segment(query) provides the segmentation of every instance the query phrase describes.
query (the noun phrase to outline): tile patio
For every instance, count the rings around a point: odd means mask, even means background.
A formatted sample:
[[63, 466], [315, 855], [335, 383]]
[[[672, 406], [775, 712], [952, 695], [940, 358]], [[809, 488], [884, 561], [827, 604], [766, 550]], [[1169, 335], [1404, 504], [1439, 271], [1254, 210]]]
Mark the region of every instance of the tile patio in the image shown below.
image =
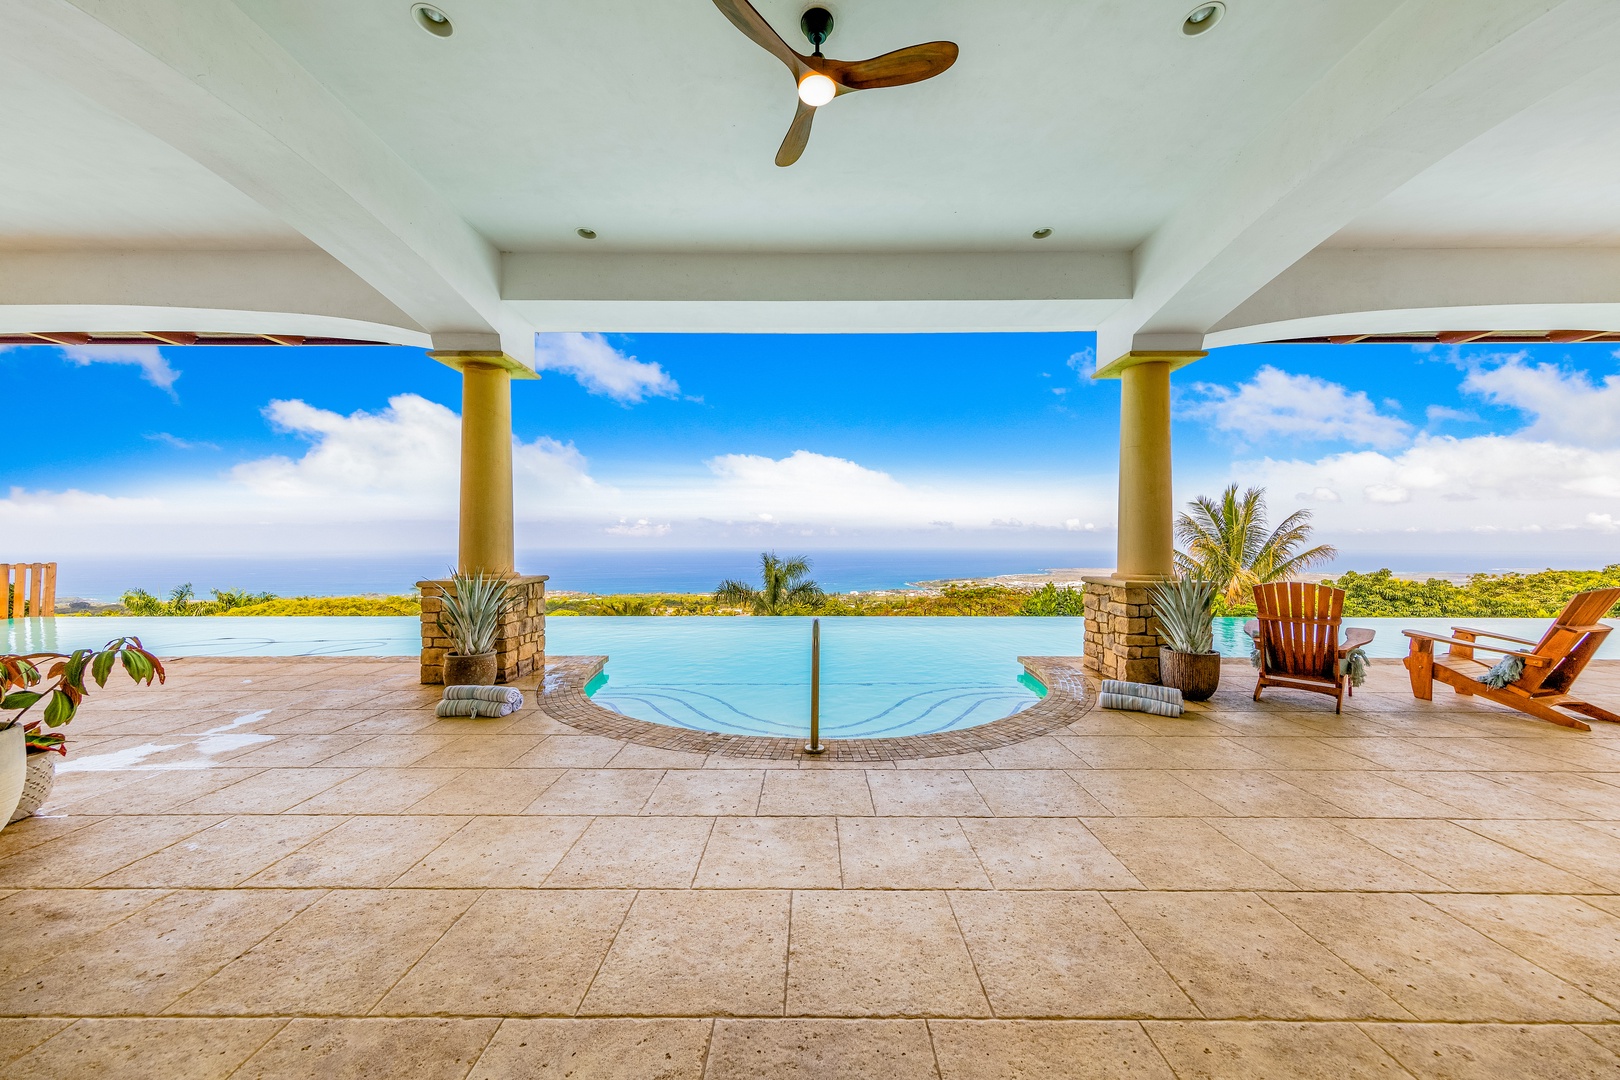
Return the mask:
[[[1620, 728], [1570, 732], [1450, 695], [1414, 702], [1399, 664], [1381, 661], [1340, 718], [1325, 697], [1276, 691], [1255, 706], [1248, 667], [1228, 664], [1218, 698], [1186, 720], [1093, 711], [1022, 741], [907, 761], [756, 758], [651, 746], [579, 731], [531, 702], [506, 720], [437, 721], [413, 660], [177, 660], [167, 688], [97, 693], [73, 727], [73, 755], [44, 815], [0, 832], [0, 1078], [88, 1076], [517, 1078], [879, 1076], [886, 1080], [1075, 1077], [1616, 1077], [1620, 1060]], [[1620, 663], [1596, 663], [1583, 680], [1599, 701], [1620, 702]]]

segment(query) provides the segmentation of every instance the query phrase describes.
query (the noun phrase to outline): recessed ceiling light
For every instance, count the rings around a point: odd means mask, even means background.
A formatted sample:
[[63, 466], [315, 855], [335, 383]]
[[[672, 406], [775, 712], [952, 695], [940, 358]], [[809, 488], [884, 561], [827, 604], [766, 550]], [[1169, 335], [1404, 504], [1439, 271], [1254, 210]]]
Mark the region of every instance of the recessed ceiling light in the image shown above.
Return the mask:
[[1047, 238], [1052, 235], [1053, 230], [1050, 228], [1043, 228], [1035, 230], [1032, 234], [1032, 237], [1038, 240]]
[[597, 238], [597, 233], [593, 230], [586, 228], [578, 228], [575, 233], [581, 238], [587, 240], [593, 240]]
[[440, 9], [432, 5], [419, 3], [413, 6], [412, 13], [415, 20], [424, 30], [438, 37], [450, 37], [453, 32], [453, 26], [447, 15]]
[[1196, 36], [1211, 30], [1219, 23], [1225, 12], [1225, 3], [1216, 2], [1200, 5], [1188, 14], [1182, 26], [1183, 35]]

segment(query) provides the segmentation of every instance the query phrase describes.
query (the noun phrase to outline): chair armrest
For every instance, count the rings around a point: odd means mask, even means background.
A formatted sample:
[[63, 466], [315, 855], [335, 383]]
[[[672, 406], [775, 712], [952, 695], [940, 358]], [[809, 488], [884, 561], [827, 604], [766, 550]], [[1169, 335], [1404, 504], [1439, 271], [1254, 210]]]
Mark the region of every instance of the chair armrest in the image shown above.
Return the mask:
[[1373, 641], [1376, 635], [1376, 631], [1366, 628], [1351, 627], [1345, 630], [1344, 641], [1340, 651], [1345, 651], [1361, 647]]
[[1405, 630], [1402, 634], [1415, 641], [1422, 640], [1437, 643], [1445, 643], [1473, 649], [1495, 652], [1518, 657], [1531, 665], [1544, 666], [1553, 663], [1552, 659], [1545, 656], [1488, 645], [1474, 641], [1438, 635], [1420, 631]]
[[1526, 639], [1470, 627], [1454, 626], [1452, 630], [1454, 636], [1465, 633], [1532, 646], [1538, 645], [1540, 641]]

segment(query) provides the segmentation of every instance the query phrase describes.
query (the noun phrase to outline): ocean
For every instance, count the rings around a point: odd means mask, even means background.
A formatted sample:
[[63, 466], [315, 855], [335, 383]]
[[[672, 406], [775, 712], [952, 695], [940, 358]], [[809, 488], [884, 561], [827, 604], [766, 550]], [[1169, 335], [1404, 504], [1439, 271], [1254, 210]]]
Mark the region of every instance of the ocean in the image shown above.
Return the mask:
[[[141, 588], [160, 596], [188, 582], [200, 598], [213, 589], [240, 589], [286, 596], [349, 595], [367, 593], [399, 594], [413, 592], [416, 580], [444, 576], [449, 568], [446, 556], [377, 555], [286, 558], [273, 556], [79, 559], [59, 563], [57, 595], [115, 602], [126, 590]], [[723, 578], [758, 580], [759, 550], [742, 551], [680, 550], [561, 550], [520, 552], [517, 562], [520, 573], [550, 575], [549, 589], [598, 593], [635, 592], [711, 592]], [[913, 582], [1039, 572], [1044, 569], [1112, 565], [1112, 552], [1096, 550], [1050, 551], [968, 550], [809, 550], [778, 548], [780, 556], [806, 554], [812, 562], [811, 577], [827, 591], [840, 592], [901, 588]]]

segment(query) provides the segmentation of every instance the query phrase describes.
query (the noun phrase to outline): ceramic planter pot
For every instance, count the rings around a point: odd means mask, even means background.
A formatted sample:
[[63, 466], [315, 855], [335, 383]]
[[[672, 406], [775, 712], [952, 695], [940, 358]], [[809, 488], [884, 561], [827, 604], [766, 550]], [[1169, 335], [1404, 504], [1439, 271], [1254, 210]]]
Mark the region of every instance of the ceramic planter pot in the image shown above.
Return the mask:
[[1179, 690], [1185, 699], [1191, 701], [1203, 701], [1211, 697], [1218, 687], [1220, 674], [1221, 657], [1218, 652], [1198, 653], [1184, 653], [1175, 651], [1167, 647], [1160, 647], [1160, 680], [1162, 684]]
[[26, 754], [26, 770], [23, 788], [16, 810], [10, 817], [11, 822], [19, 821], [34, 814], [47, 800], [54, 784], [57, 754], [50, 752], [36, 752]]
[[445, 685], [468, 685], [491, 686], [496, 685], [497, 667], [497, 657], [494, 651], [474, 655], [446, 654], [443, 663], [443, 681]]
[[23, 728], [19, 723], [0, 731], [0, 828], [9, 823], [22, 795], [27, 772], [26, 753]]

